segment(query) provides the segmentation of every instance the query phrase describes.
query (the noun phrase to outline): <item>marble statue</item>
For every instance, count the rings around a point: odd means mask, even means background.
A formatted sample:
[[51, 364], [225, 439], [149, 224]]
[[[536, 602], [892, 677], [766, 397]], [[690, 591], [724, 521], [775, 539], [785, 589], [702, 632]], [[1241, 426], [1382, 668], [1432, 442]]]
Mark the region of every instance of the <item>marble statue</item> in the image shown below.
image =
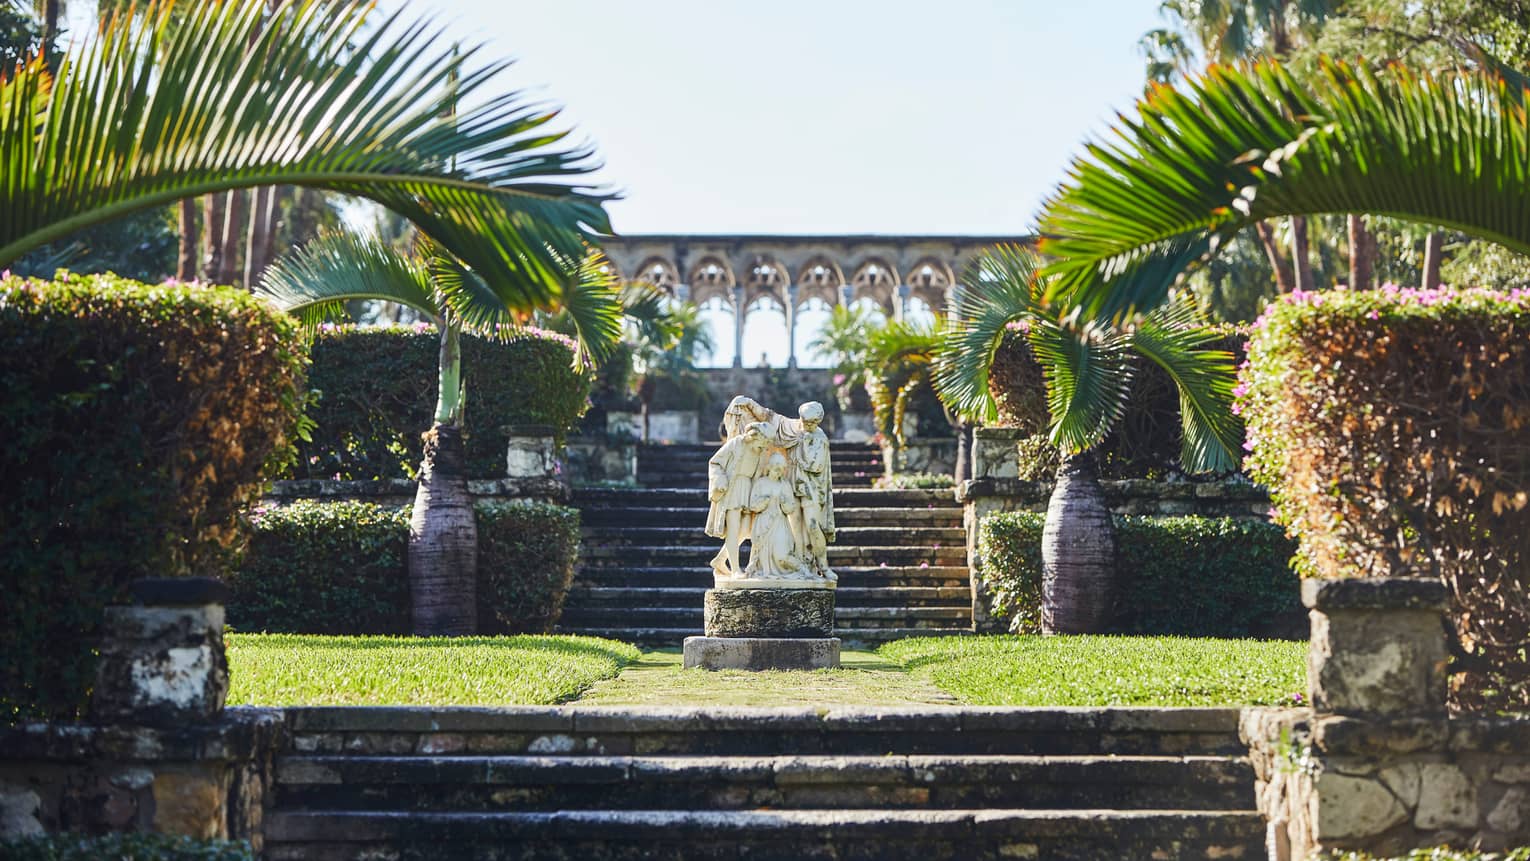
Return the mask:
[[[817, 401], [802, 404], [796, 418], [785, 417], [742, 395], [732, 400], [722, 419], [723, 444], [709, 461], [707, 535], [724, 539], [724, 545], [711, 562], [718, 584], [745, 588], [749, 581], [785, 581], [807, 587], [831, 586], [837, 578], [828, 565], [827, 545], [835, 537], [828, 439], [820, 428], [825, 410]], [[738, 551], [745, 540], [751, 542], [750, 564], [741, 570]]]

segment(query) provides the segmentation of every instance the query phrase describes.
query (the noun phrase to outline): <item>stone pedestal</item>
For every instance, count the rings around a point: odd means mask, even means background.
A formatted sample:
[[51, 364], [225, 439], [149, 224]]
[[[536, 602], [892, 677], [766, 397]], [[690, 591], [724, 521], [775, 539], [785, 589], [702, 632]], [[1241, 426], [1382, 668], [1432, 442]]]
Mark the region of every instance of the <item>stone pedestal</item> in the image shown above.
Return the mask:
[[831, 582], [822, 582], [811, 588], [746, 588], [738, 586], [708, 590], [705, 595], [705, 636], [687, 638], [684, 643], [684, 664], [685, 668], [764, 670], [807, 670], [839, 667], [840, 641], [832, 636], [834, 624], [834, 592]]
[[89, 709], [93, 720], [158, 726], [213, 719], [222, 711], [228, 686], [228, 672], [223, 641], [225, 587], [220, 581], [200, 578], [140, 580], [131, 587], [135, 605], [109, 606], [105, 613], [95, 685]]
[[1311, 705], [1319, 711], [1342, 714], [1441, 715], [1445, 713], [1447, 650], [1442, 614], [1449, 598], [1445, 587], [1435, 580], [1377, 578], [1342, 580], [1309, 579], [1302, 582], [1302, 601], [1310, 609], [1309, 690]]

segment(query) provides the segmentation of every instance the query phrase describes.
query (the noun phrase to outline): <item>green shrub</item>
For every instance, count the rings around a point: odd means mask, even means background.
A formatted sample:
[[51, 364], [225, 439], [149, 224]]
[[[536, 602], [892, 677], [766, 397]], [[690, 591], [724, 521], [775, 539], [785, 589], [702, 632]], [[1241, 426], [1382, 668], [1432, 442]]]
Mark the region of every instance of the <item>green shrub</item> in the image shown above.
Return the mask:
[[0, 473], [11, 479], [0, 505], [0, 593], [5, 596], [6, 622], [0, 629], [0, 721], [22, 715], [69, 717], [83, 707], [94, 671], [93, 643], [106, 604], [121, 597], [127, 584], [143, 576], [222, 576], [247, 535], [240, 513], [256, 500], [264, 480], [291, 458], [291, 441], [301, 410], [304, 357], [295, 321], [241, 291], [223, 288], [142, 285], [112, 276], [74, 278], [65, 273], [59, 282], [0, 279], [0, 438]]
[[477, 505], [478, 541], [478, 600], [480, 633], [549, 633], [557, 623], [572, 580], [579, 549], [580, 517], [577, 509], [547, 504], [489, 503]]
[[401, 634], [410, 631], [410, 596], [406, 565], [409, 522], [408, 509], [360, 502], [298, 502], [286, 507], [260, 511], [255, 518], [252, 543], [242, 565], [230, 577], [229, 623], [235, 630], [327, 634]]
[[[1243, 636], [1282, 633], [1290, 621], [1301, 617], [1297, 579], [1287, 564], [1295, 548], [1277, 525], [1234, 518], [1116, 516], [1120, 586], [1113, 630], [1121, 633], [1202, 636]], [[989, 515], [980, 523], [978, 541], [984, 579], [992, 594], [990, 615], [1008, 622], [1012, 632], [1039, 631], [1042, 569], [1041, 540], [1045, 517], [1040, 513], [1014, 512]]]
[[874, 487], [888, 489], [948, 489], [953, 488], [955, 484], [953, 476], [946, 474], [920, 473], [897, 473], [890, 476], [879, 476], [874, 481]]
[[94, 836], [67, 833], [0, 842], [0, 861], [125, 861], [254, 861], [254, 854], [248, 842], [197, 839], [184, 836], [143, 833], [113, 834]]
[[[430, 428], [437, 392], [440, 341], [434, 327], [366, 327], [342, 326], [323, 329], [311, 345], [312, 365], [309, 380], [315, 398], [308, 414], [315, 424], [311, 441], [301, 445], [292, 477], [362, 479], [412, 477], [422, 459], [421, 434]], [[494, 340], [465, 335], [461, 340], [463, 375], [467, 393], [465, 414], [466, 464], [470, 477], [502, 476], [505, 469], [506, 440], [500, 428], [509, 425], [535, 424], [552, 426], [560, 440], [578, 421], [587, 408], [592, 378], [573, 367], [574, 347], [566, 336], [529, 328]]]
[[1530, 311], [1530, 292], [1400, 290], [1389, 286], [1376, 291], [1293, 295], [1271, 305], [1256, 326], [1240, 388], [1249, 431], [1251, 474], [1271, 488], [1279, 519], [1299, 541], [1298, 568], [1306, 577], [1415, 576], [1441, 578], [1454, 596], [1458, 643], [1451, 690], [1456, 708], [1530, 710], [1530, 574]]
[[[239, 571], [230, 578], [229, 622], [236, 630], [278, 633], [351, 635], [408, 633], [412, 619], [406, 557], [411, 509], [356, 502], [304, 502], [261, 512], [256, 518], [256, 537]], [[579, 548], [579, 511], [555, 505], [485, 502], [477, 504], [479, 629], [481, 633], [546, 633], [556, 624], [572, 579]]]

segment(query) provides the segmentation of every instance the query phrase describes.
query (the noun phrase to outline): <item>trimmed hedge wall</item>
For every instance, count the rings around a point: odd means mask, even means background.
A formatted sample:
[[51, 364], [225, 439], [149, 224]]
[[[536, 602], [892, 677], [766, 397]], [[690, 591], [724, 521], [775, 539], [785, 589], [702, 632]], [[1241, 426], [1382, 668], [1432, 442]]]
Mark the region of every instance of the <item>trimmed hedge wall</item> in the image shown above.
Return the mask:
[[1279, 519], [1300, 542], [1299, 569], [1306, 577], [1405, 576], [1441, 578], [1454, 595], [1457, 636], [1451, 697], [1457, 709], [1530, 710], [1530, 428], [1530, 292], [1428, 291], [1387, 286], [1375, 291], [1292, 294], [1269, 306], [1255, 327], [1238, 403], [1248, 420], [1251, 474], [1271, 489]]
[[[255, 538], [241, 567], [230, 578], [229, 624], [237, 631], [337, 635], [408, 634], [411, 620], [407, 559], [410, 508], [369, 503], [300, 501], [286, 507], [264, 510], [255, 518]], [[477, 504], [479, 633], [548, 633], [557, 622], [573, 575], [579, 547], [579, 514], [576, 509], [546, 504], [483, 502]]]
[[196, 839], [184, 836], [141, 833], [94, 835], [62, 834], [0, 842], [0, 861], [138, 861], [254, 861], [255, 857], [250, 844], [243, 842]]
[[0, 635], [0, 721], [23, 716], [70, 718], [84, 706], [95, 669], [94, 640], [105, 607], [141, 576], [222, 576], [247, 537], [241, 513], [257, 500], [263, 481], [288, 462], [301, 409], [305, 355], [294, 320], [242, 291], [225, 288], [144, 285], [111, 276], [74, 278], [65, 273], [59, 282], [0, 279], [0, 470], [10, 481], [0, 500], [0, 588], [7, 614]]
[[[313, 400], [308, 413], [314, 424], [310, 441], [302, 444], [290, 477], [355, 479], [412, 478], [423, 456], [421, 434], [430, 428], [437, 395], [440, 339], [434, 327], [368, 327], [340, 326], [323, 328], [312, 343], [309, 382]], [[576, 425], [586, 409], [593, 379], [573, 368], [574, 344], [564, 335], [528, 328], [495, 340], [466, 335], [461, 340], [463, 376], [467, 392], [464, 422], [467, 472], [470, 477], [499, 477], [505, 474], [506, 440], [500, 428], [507, 425], [535, 424], [553, 426], [559, 438]]]
[[[1135, 634], [1203, 636], [1280, 636], [1303, 618], [1297, 579], [1288, 564], [1295, 547], [1277, 525], [1236, 518], [1116, 516], [1120, 586], [1113, 632]], [[980, 522], [978, 540], [983, 577], [991, 595], [990, 613], [995, 619], [1007, 620], [1012, 633], [1040, 631], [1042, 567], [1041, 538], [1046, 515], [1030, 512], [992, 514]]]

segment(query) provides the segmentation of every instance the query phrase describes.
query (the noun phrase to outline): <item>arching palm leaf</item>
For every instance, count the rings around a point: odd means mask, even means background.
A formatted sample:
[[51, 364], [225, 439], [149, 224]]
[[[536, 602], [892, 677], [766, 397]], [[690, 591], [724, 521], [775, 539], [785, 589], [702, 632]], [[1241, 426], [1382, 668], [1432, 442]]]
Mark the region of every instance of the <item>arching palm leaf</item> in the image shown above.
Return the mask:
[[1530, 173], [1530, 119], [1523, 107], [1525, 92], [1492, 73], [1458, 73], [1418, 76], [1396, 66], [1377, 73], [1332, 62], [1308, 85], [1277, 65], [1263, 64], [1250, 69], [1214, 68], [1182, 90], [1157, 88], [1139, 105], [1137, 117], [1119, 122], [1119, 143], [1093, 146], [1071, 167], [1069, 181], [1049, 200], [1042, 221], [1045, 251], [1058, 260], [1048, 267], [1050, 295], [1096, 319], [1115, 319], [1162, 303], [1176, 274], [1250, 223], [1279, 216], [1357, 213], [1377, 214], [1453, 228], [1530, 253], [1530, 201], [1523, 192]]
[[356, 300], [390, 301], [412, 308], [436, 323], [441, 323], [441, 306], [426, 261], [403, 253], [382, 242], [347, 232], [322, 234], [297, 252], [278, 259], [265, 272], [254, 292], [270, 299], [280, 308], [300, 317], [309, 327], [345, 316], [344, 302]]
[[997, 410], [988, 389], [988, 376], [1002, 336], [1008, 325], [1041, 316], [1043, 288], [1037, 277], [1040, 262], [1034, 253], [1021, 245], [1001, 245], [977, 257], [952, 295], [947, 326], [933, 365], [933, 383], [942, 400], [960, 413], [981, 421], [993, 421]]
[[603, 196], [577, 182], [593, 168], [588, 148], [558, 148], [565, 135], [547, 130], [556, 113], [512, 93], [457, 113], [505, 64], [468, 71], [471, 55], [433, 48], [433, 35], [421, 24], [401, 24], [397, 16], [362, 30], [370, 4], [356, 0], [290, 0], [269, 12], [264, 0], [185, 4], [170, 27], [171, 1], [155, 0], [145, 16], [115, 18], [84, 48], [69, 55], [50, 72], [38, 59], [0, 83], [0, 265], [83, 227], [177, 199], [231, 189], [280, 184], [304, 185], [370, 198], [408, 218], [493, 288], [505, 307], [534, 307], [556, 299], [568, 284], [564, 261], [582, 258], [587, 233], [608, 231]]

